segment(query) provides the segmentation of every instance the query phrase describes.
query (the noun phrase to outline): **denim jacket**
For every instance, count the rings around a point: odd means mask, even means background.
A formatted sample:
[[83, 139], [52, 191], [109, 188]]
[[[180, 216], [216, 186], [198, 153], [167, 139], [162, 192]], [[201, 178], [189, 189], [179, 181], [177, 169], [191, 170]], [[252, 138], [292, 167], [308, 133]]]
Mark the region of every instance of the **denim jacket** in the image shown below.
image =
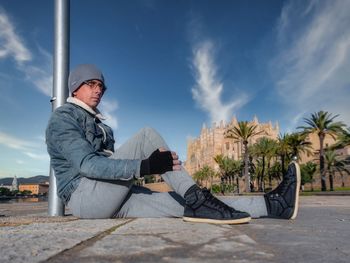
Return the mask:
[[140, 177], [140, 168], [141, 160], [115, 159], [109, 157], [114, 151], [114, 141], [112, 129], [101, 122], [98, 114], [82, 102], [70, 97], [69, 102], [58, 108], [53, 112], [48, 124], [46, 131], [46, 139], [47, 149], [51, 159], [51, 166], [54, 170], [57, 181], [58, 195], [66, 205], [71, 195], [78, 186], [82, 177], [86, 177], [94, 179], [119, 180], [129, 180]]

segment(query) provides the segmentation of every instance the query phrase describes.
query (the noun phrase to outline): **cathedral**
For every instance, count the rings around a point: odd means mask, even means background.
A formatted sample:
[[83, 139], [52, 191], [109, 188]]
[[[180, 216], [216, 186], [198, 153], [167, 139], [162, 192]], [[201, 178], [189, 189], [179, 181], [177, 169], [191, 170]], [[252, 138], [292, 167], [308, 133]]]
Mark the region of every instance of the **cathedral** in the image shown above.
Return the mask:
[[[242, 156], [242, 142], [227, 138], [224, 137], [224, 132], [229, 128], [236, 126], [238, 122], [234, 116], [229, 124], [225, 124], [222, 120], [219, 124], [213, 123], [212, 127], [208, 128], [203, 124], [199, 137], [194, 139], [190, 139], [187, 144], [187, 160], [185, 164], [186, 170], [192, 175], [201, 168], [206, 165], [217, 169], [218, 167], [213, 158], [218, 155], [227, 156], [236, 160], [240, 159]], [[260, 137], [267, 137], [273, 139], [277, 139], [279, 134], [279, 126], [277, 122], [274, 126], [271, 122], [265, 123], [259, 123], [256, 115], [250, 123], [248, 124], [257, 125], [257, 131], [262, 131], [261, 134], [255, 136], [249, 140], [249, 144], [254, 144]]]

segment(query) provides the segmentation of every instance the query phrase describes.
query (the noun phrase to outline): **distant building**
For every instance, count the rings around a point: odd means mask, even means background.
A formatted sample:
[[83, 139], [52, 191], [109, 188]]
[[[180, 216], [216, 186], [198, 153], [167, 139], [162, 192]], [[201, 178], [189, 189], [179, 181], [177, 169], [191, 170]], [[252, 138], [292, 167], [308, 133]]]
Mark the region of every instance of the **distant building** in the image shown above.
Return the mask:
[[48, 184], [44, 184], [40, 183], [41, 184], [37, 184], [33, 183], [35, 184], [20, 184], [19, 187], [19, 191], [30, 191], [32, 195], [33, 194], [36, 195], [40, 195], [48, 193], [49, 189], [49, 185]]
[[[243, 146], [241, 141], [236, 141], [224, 137], [224, 134], [227, 129], [238, 125], [238, 120], [234, 117], [229, 124], [225, 124], [221, 121], [218, 126], [215, 122], [212, 127], [208, 129], [204, 124], [198, 138], [190, 139], [187, 144], [187, 158], [185, 165], [186, 170], [192, 175], [206, 165], [218, 170], [218, 166], [214, 160], [214, 156], [220, 155], [227, 156], [236, 160], [242, 158]], [[274, 126], [271, 122], [265, 123], [260, 123], [255, 115], [253, 120], [249, 124], [258, 126], [256, 131], [258, 131], [262, 133], [249, 139], [249, 145], [254, 144], [259, 138], [266, 137], [277, 140], [279, 132], [279, 126], [277, 122]]]
[[[187, 144], [187, 159], [185, 163], [186, 170], [192, 175], [206, 165], [215, 169], [218, 170], [218, 164], [214, 161], [214, 157], [218, 155], [228, 156], [230, 158], [237, 160], [242, 159], [243, 151], [243, 147], [242, 142], [223, 137], [224, 133], [227, 129], [237, 125], [238, 123], [234, 117], [229, 124], [225, 124], [222, 120], [218, 126], [215, 122], [212, 127], [207, 128], [204, 124], [198, 138], [190, 139]], [[272, 126], [271, 122], [265, 123], [259, 123], [257, 117], [253, 117], [255, 118], [249, 123], [257, 126], [257, 131], [262, 131], [262, 133], [253, 137], [249, 141], [250, 145], [254, 144], [259, 138], [266, 137], [277, 140], [279, 133], [279, 128], [278, 123]], [[299, 163], [302, 164], [311, 161], [319, 164], [319, 149], [320, 149], [318, 133], [312, 133], [307, 136], [307, 141], [311, 142], [311, 154], [301, 153]], [[341, 159], [350, 158], [350, 145], [344, 148], [336, 150]], [[337, 141], [327, 134], [324, 140], [324, 147], [325, 149], [335, 144]], [[342, 177], [336, 174], [334, 181], [334, 186], [340, 186]], [[320, 185], [320, 177], [316, 174], [314, 175], [315, 185]], [[350, 176], [344, 177], [346, 187], [350, 184]]]
[[346, 146], [344, 148], [337, 150], [338, 155], [345, 157], [349, 157], [350, 155], [350, 145]]
[[[319, 163], [319, 156], [320, 146], [319, 137], [316, 132], [312, 133], [307, 136], [307, 141], [311, 143], [311, 155], [307, 155], [306, 153], [301, 153], [300, 158], [300, 163], [305, 163], [309, 161]], [[324, 139], [324, 149], [328, 148], [332, 146], [337, 143], [337, 140], [330, 136], [331, 135], [326, 135]], [[341, 158], [345, 158], [350, 156], [350, 146], [346, 146], [346, 147], [339, 149], [336, 150], [336, 152]]]
[[6, 185], [2, 184], [1, 183], [0, 188], [6, 188], [10, 190], [11, 192], [12, 190], [12, 185]]
[[[300, 162], [301, 164], [305, 163], [309, 161], [319, 164], [319, 157], [320, 145], [319, 138], [316, 132], [308, 135], [307, 139], [311, 144], [311, 154], [307, 155], [305, 152], [300, 155]], [[336, 171], [333, 181], [334, 187], [342, 186], [343, 180], [346, 187], [350, 185], [350, 176], [343, 172], [344, 174], [344, 178]], [[336, 150], [336, 154], [338, 155], [338, 159], [345, 159], [350, 158], [350, 146], [346, 146], [346, 147]], [[326, 135], [324, 139], [324, 149], [332, 146], [338, 141], [329, 135]], [[319, 170], [314, 177], [314, 185], [321, 185], [321, 182], [319, 174]], [[327, 181], [326, 183], [328, 188], [329, 182], [329, 176], [327, 170], [327, 163], [325, 163]], [[350, 169], [350, 165], [347, 165], [347, 168]]]
[[14, 178], [12, 182], [12, 186], [11, 190], [14, 191], [18, 191], [18, 181], [16, 176], [14, 176]]
[[11, 191], [17, 191], [19, 190], [18, 185], [18, 181], [16, 176], [14, 176], [13, 180], [11, 185], [7, 185], [1, 184], [0, 187], [2, 188], [6, 188], [10, 190]]

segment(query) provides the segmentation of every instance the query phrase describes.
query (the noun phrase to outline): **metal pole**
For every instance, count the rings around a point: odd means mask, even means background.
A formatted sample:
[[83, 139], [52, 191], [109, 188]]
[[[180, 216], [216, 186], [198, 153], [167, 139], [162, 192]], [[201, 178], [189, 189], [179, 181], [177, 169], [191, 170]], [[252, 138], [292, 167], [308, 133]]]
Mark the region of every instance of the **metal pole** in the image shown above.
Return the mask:
[[[52, 105], [52, 110], [54, 110], [65, 103], [68, 93], [67, 83], [69, 71], [69, 12], [69, 0], [55, 0], [54, 28], [55, 34], [54, 40], [55, 44], [54, 51], [53, 80], [53, 89], [51, 101]], [[56, 178], [52, 167], [50, 167], [50, 178], [49, 197], [48, 212], [49, 216], [64, 216], [64, 205], [57, 194], [57, 189]]]

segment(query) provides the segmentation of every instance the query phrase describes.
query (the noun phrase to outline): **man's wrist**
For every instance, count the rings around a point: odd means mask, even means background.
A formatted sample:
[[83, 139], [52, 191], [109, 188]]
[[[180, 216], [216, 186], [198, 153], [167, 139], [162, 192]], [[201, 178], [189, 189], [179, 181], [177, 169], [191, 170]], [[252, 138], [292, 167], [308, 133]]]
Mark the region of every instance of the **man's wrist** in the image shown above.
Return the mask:
[[160, 152], [159, 149], [151, 153], [150, 157], [141, 161], [140, 171], [140, 175], [141, 177], [145, 175], [156, 174], [162, 174], [168, 171], [172, 171], [173, 169], [173, 159], [172, 155], [170, 151], [164, 151]]
[[140, 177], [144, 177], [146, 175], [150, 174], [150, 168], [149, 159], [146, 159], [141, 161], [140, 170]]

